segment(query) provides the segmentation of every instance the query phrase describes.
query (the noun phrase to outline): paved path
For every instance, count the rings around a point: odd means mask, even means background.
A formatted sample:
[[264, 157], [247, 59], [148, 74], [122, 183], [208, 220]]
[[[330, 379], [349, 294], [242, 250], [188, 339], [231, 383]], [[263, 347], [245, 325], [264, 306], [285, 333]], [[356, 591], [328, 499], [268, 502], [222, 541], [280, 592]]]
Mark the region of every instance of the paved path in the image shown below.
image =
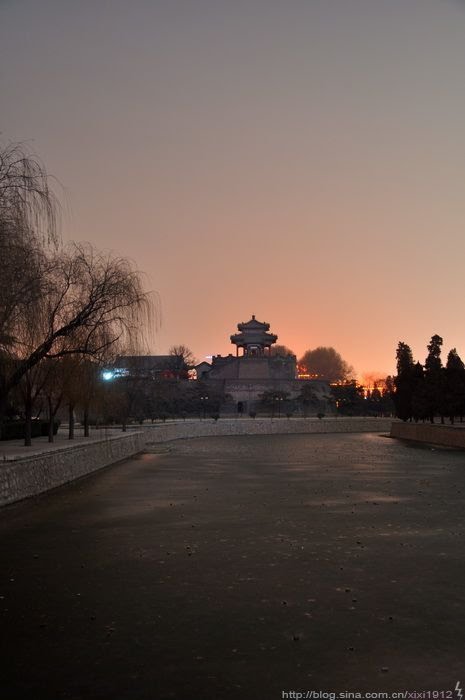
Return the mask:
[[50, 452], [58, 451], [94, 441], [98, 441], [112, 436], [121, 434], [121, 429], [109, 428], [93, 428], [90, 432], [89, 437], [84, 437], [82, 429], [76, 430], [75, 439], [69, 440], [66, 428], [61, 428], [54, 437], [54, 441], [50, 443], [47, 436], [33, 438], [31, 446], [24, 446], [24, 439], [14, 440], [0, 441], [0, 462], [20, 459]]
[[5, 508], [0, 514], [0, 601], [2, 648], [2, 697], [31, 699], [186, 700], [279, 700], [285, 692], [314, 690], [343, 691], [453, 690], [458, 680], [465, 681], [465, 457], [462, 452], [406, 446], [392, 440], [367, 434], [214, 438], [177, 442], [39, 498]]

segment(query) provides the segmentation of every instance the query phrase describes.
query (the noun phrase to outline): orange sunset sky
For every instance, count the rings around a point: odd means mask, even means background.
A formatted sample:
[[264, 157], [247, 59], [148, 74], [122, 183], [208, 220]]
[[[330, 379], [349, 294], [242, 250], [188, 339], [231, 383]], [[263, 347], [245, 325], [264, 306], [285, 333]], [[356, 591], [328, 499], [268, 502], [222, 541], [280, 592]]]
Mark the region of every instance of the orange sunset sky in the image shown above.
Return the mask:
[[393, 373], [398, 340], [410, 343], [416, 359], [424, 360], [427, 342], [434, 332], [444, 337], [445, 354], [453, 346], [465, 358], [464, 283], [465, 235], [465, 3], [458, 0], [152, 0], [79, 0], [0, 0], [0, 139], [27, 141], [59, 181], [55, 189], [63, 203], [63, 238], [89, 241], [129, 257], [147, 274], [147, 285], [159, 293], [162, 322], [151, 351], [164, 354], [172, 343], [187, 343], [198, 358], [231, 351], [229, 335], [253, 313], [299, 355], [318, 345], [333, 345], [358, 372]]

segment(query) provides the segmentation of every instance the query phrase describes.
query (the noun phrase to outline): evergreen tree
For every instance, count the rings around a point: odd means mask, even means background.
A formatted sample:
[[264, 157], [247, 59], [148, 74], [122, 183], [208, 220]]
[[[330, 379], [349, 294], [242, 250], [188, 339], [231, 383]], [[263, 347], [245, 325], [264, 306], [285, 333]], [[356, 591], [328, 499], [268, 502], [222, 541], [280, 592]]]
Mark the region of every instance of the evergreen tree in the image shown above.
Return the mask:
[[454, 423], [455, 416], [460, 416], [461, 420], [465, 409], [465, 365], [454, 347], [448, 354], [445, 372], [445, 392], [444, 390], [446, 408], [445, 413], [449, 418], [451, 423]]
[[412, 416], [416, 423], [419, 420], [425, 420], [428, 416], [428, 404], [426, 390], [424, 369], [420, 362], [417, 362], [414, 366], [413, 371], [412, 388], [413, 386], [412, 409]]
[[397, 374], [394, 380], [395, 389], [394, 402], [397, 417], [405, 421], [412, 419], [412, 403], [414, 388], [414, 364], [412, 352], [410, 346], [403, 342], [399, 342], [396, 353], [397, 367]]
[[390, 375], [386, 377], [385, 384], [382, 390], [382, 410], [384, 415], [390, 415], [394, 414], [395, 410], [394, 401], [395, 387], [394, 378]]
[[425, 361], [425, 373], [424, 377], [425, 387], [426, 413], [431, 423], [434, 423], [434, 416], [440, 414], [443, 423], [444, 411], [445, 377], [441, 359], [441, 348], [444, 340], [438, 335], [434, 334], [427, 348], [428, 350], [428, 355]]
[[354, 380], [341, 385], [335, 385], [331, 387], [331, 392], [335, 400], [338, 413], [351, 416], [358, 415], [365, 415], [366, 411], [366, 402], [364, 398], [364, 391], [362, 386], [358, 385], [356, 381]]

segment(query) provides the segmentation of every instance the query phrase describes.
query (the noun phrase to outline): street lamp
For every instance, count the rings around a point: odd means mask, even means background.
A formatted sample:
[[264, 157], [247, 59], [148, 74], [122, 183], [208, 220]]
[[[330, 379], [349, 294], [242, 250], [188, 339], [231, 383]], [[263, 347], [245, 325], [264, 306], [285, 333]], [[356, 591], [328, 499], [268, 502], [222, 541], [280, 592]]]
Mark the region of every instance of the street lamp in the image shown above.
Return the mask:
[[281, 414], [281, 402], [283, 401], [283, 397], [281, 396], [274, 395], [272, 398], [272, 419], [273, 419], [275, 412], [275, 405], [277, 401], [278, 409], [278, 418], [280, 418]]
[[205, 420], [206, 414], [206, 410], [207, 406], [206, 402], [208, 401], [208, 395], [205, 395], [200, 397], [200, 401], [202, 402], [203, 410], [203, 417]]

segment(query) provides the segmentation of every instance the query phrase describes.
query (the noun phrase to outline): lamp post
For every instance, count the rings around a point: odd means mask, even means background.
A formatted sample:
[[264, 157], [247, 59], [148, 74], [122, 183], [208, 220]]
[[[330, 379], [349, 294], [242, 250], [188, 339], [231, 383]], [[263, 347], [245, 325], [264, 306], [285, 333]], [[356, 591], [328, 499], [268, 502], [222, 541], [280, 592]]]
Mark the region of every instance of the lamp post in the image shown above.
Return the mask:
[[207, 405], [206, 403], [208, 400], [208, 395], [205, 395], [200, 397], [200, 401], [202, 402], [203, 412], [203, 417], [205, 420], [206, 414], [206, 409]]
[[281, 404], [284, 399], [284, 397], [276, 395], [272, 395], [272, 418], [273, 420], [275, 413], [275, 406], [277, 402], [278, 410], [278, 418], [282, 417], [281, 416]]

